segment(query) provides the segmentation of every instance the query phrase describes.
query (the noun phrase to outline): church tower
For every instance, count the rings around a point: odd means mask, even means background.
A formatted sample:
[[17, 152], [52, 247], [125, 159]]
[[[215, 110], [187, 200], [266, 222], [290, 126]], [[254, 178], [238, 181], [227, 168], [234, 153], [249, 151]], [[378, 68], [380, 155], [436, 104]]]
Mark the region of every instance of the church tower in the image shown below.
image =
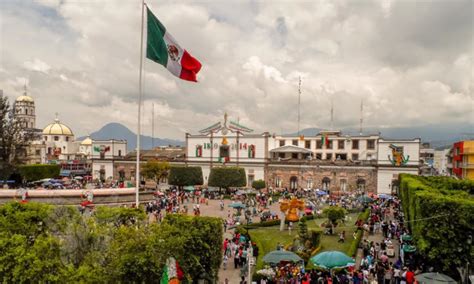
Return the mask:
[[14, 104], [14, 112], [16, 117], [23, 120], [25, 124], [24, 127], [26, 129], [36, 129], [36, 123], [35, 106], [33, 98], [27, 94], [27, 87], [25, 83], [24, 90], [24, 94], [17, 98]]

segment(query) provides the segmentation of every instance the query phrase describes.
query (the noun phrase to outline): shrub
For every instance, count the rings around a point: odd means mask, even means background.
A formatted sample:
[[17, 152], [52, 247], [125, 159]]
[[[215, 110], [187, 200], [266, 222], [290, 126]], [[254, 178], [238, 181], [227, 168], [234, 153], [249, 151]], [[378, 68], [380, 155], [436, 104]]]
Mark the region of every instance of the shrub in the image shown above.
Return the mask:
[[245, 169], [238, 167], [216, 167], [212, 168], [209, 176], [209, 181], [207, 185], [227, 189], [231, 187], [242, 187], [246, 186], [246, 180]]
[[403, 174], [400, 178], [400, 191], [403, 208], [406, 220], [414, 238], [418, 250], [435, 268], [446, 272], [453, 271], [464, 263], [474, 258], [474, 247], [467, 245], [469, 236], [474, 236], [474, 229], [472, 225], [474, 221], [474, 198], [467, 193], [470, 189], [470, 182], [461, 182], [447, 177], [422, 177]]
[[253, 180], [252, 187], [255, 188], [257, 190], [259, 190], [265, 188], [266, 184], [265, 186], [265, 181], [263, 180], [255, 180], [254, 182]]
[[19, 167], [19, 170], [20, 174], [24, 180], [29, 181], [35, 181], [47, 178], [54, 178], [59, 176], [60, 172], [60, 167], [61, 166], [57, 165], [56, 165], [34, 164], [36, 165], [24, 165]]
[[168, 181], [169, 184], [181, 187], [186, 186], [203, 185], [203, 178], [202, 171], [201, 167], [188, 167], [172, 166], [170, 170]]

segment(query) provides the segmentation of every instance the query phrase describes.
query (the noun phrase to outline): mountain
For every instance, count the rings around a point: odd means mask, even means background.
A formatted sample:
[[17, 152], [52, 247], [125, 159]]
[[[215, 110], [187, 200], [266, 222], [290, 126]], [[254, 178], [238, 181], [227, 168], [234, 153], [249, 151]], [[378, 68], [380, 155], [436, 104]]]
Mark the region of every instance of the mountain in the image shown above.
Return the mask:
[[[440, 125], [434, 125], [416, 126], [408, 127], [366, 128], [363, 130], [364, 134], [375, 134], [380, 133], [382, 138], [391, 139], [406, 139], [421, 138], [422, 142], [429, 142], [433, 148], [445, 148], [460, 140], [470, 139], [474, 139], [474, 124], [442, 124]], [[323, 130], [319, 128], [307, 128], [300, 131], [301, 134], [307, 136], [313, 136]], [[341, 130], [343, 134], [354, 135], [359, 135], [359, 129], [355, 128], [342, 128]], [[292, 133], [290, 134], [284, 134], [284, 136], [296, 136], [298, 133]]]
[[[98, 140], [119, 139], [127, 141], [127, 147], [130, 152], [136, 149], [136, 134], [129, 129], [125, 126], [119, 123], [109, 123], [104, 126], [98, 131], [94, 132], [90, 135], [93, 140]], [[179, 146], [183, 146], [185, 142], [181, 141], [163, 138], [154, 138], [153, 146], [166, 146], [170, 145]], [[152, 149], [152, 137], [148, 136], [140, 135], [141, 142], [141, 149]], [[82, 140], [87, 137], [81, 137], [76, 140]]]

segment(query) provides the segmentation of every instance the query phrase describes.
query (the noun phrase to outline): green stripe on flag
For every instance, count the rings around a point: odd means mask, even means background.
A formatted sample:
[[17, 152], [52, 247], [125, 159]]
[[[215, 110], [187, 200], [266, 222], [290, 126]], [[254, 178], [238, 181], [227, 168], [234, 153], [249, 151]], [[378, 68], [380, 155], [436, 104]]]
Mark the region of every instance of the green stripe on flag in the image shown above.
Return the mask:
[[166, 29], [150, 10], [147, 6], [147, 40], [146, 57], [166, 67], [167, 67], [168, 57], [167, 47], [164, 40], [164, 36], [166, 32]]
[[165, 265], [163, 273], [161, 279], [160, 284], [167, 284], [169, 283], [168, 272], [168, 267]]

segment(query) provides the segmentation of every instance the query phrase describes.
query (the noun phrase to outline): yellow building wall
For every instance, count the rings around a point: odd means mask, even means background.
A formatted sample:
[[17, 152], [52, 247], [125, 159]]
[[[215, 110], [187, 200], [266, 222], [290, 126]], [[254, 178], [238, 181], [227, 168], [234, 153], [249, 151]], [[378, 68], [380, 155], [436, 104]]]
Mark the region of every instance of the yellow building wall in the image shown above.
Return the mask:
[[464, 178], [472, 180], [474, 180], [474, 140], [469, 140], [471, 141], [464, 141], [464, 148], [466, 153], [464, 155], [463, 161], [467, 163], [465, 170]]

